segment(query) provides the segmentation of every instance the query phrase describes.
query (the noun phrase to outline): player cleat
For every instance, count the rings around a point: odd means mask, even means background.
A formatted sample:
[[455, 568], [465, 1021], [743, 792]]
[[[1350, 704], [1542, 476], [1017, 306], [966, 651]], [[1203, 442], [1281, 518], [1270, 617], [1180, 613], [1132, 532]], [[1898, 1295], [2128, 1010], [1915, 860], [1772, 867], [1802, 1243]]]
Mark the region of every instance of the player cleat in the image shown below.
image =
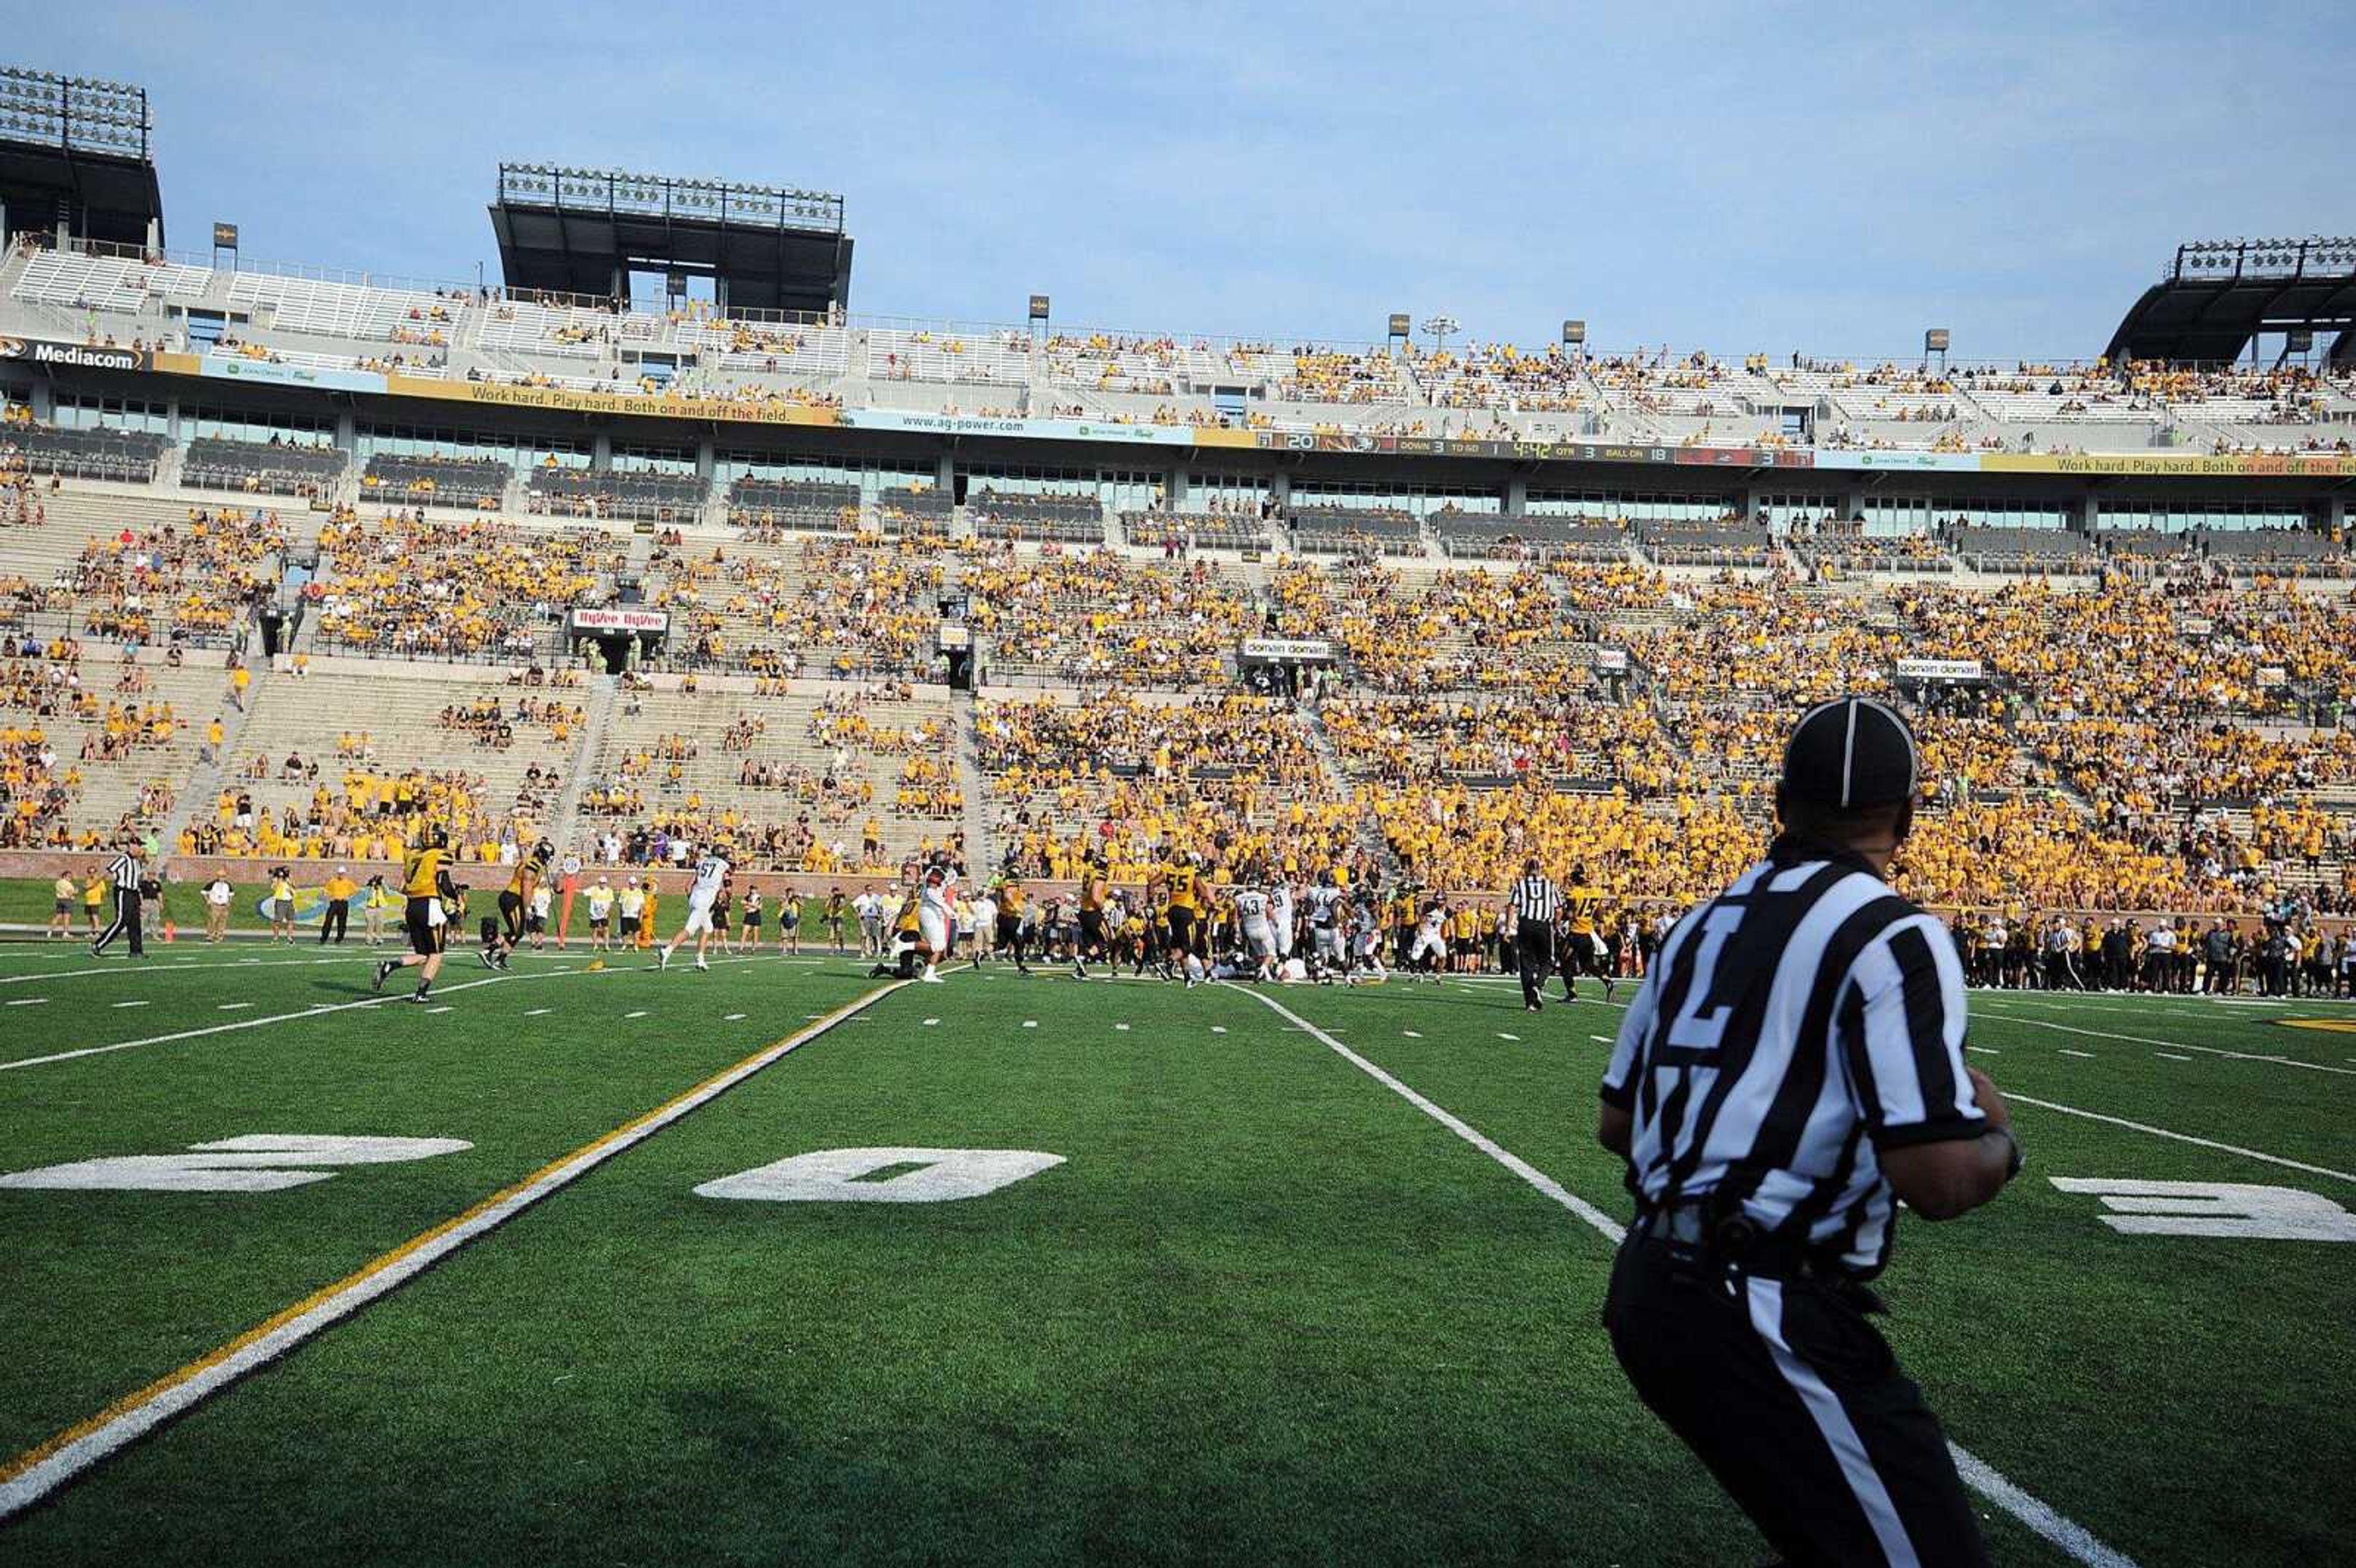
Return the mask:
[[708, 972], [711, 965], [700, 956], [693, 966], [698, 972]]
[[372, 992], [381, 993], [385, 981], [399, 965], [389, 962], [380, 962], [375, 965], [371, 987]]
[[496, 970], [498, 966], [498, 959], [490, 950], [487, 948], [480, 951], [478, 955], [484, 968]]
[[409, 997], [408, 1001], [413, 1004], [423, 1005], [429, 1003], [430, 999], [429, 994], [423, 988]]
[[938, 984], [945, 983], [934, 969], [928, 967], [920, 977], [921, 982]]
[[670, 951], [667, 948], [659, 951], [656, 967], [659, 972], [667, 969]]

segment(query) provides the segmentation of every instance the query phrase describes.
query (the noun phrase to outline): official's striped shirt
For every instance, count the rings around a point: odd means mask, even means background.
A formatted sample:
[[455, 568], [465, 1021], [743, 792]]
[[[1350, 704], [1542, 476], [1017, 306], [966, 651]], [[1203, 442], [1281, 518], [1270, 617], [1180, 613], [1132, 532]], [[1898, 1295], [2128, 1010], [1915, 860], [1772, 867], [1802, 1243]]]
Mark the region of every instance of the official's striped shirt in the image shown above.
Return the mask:
[[1895, 1202], [1876, 1150], [1979, 1135], [1986, 1128], [1962, 1060], [1966, 1015], [1961, 963], [1944, 924], [1894, 892], [1849, 850], [1785, 838], [1717, 899], [1688, 914], [1668, 936], [1623, 1019], [1601, 1093], [1633, 1115], [1630, 1185], [1647, 1210], [1708, 1198], [1741, 1210], [1762, 1228], [1826, 1250], [1861, 1277], [1878, 1273], [1889, 1257]]
[[1512, 895], [1512, 904], [1517, 923], [1547, 925], [1553, 922], [1559, 907], [1559, 895], [1553, 882], [1542, 875], [1533, 874], [1522, 878], [1515, 886]]
[[120, 853], [109, 866], [109, 874], [112, 884], [118, 891], [137, 891], [141, 886], [142, 875], [140, 862], [136, 857], [128, 853]]

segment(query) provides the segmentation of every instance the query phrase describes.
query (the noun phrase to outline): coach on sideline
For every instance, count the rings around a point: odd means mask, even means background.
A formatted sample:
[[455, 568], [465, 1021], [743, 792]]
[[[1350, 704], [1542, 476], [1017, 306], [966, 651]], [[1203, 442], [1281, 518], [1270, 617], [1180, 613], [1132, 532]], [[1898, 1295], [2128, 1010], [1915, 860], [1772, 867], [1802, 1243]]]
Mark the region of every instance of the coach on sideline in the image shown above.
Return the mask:
[[1599, 1139], [1627, 1158], [1640, 1211], [1618, 1254], [1603, 1317], [1618, 1358], [1641, 1398], [1691, 1447], [1790, 1564], [1987, 1565], [1987, 1552], [1936, 1419], [1867, 1317], [1883, 1307], [1867, 1284], [1890, 1260], [1898, 1198], [1928, 1221], [1953, 1218], [1992, 1200], [2021, 1166], [2003, 1098], [1963, 1057], [1966, 1007], [1960, 960], [1942, 923], [1890, 891], [1883, 879], [1912, 826], [1919, 757], [1905, 721], [1880, 702], [1850, 698], [1809, 710], [1789, 740], [1776, 800], [1782, 828], [1762, 860], [1671, 933], [1624, 1018], [1601, 1087]]

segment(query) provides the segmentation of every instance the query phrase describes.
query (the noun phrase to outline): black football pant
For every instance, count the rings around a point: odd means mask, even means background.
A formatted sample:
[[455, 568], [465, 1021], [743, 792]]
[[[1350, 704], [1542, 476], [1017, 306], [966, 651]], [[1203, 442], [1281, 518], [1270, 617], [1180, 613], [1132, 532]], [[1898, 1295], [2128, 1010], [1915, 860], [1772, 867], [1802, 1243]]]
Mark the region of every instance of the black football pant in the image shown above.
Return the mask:
[[331, 939], [339, 945], [346, 940], [348, 914], [348, 901], [334, 900], [327, 902], [318, 940], [320, 944], [327, 944]]
[[1792, 1568], [1920, 1563], [1922, 1568], [1988, 1568], [1990, 1559], [1939, 1424], [1858, 1305], [1837, 1285], [1810, 1278], [1772, 1278], [1699, 1259], [1682, 1264], [1667, 1247], [1631, 1233], [1616, 1261], [1603, 1318], [1621, 1364], [1642, 1399], [1694, 1452]]
[[1516, 939], [1519, 976], [1526, 1006], [1542, 1004], [1544, 984], [1556, 969], [1554, 933], [1549, 926], [1518, 930]]
[[93, 954], [102, 954], [120, 936], [128, 934], [130, 955], [134, 957], [144, 955], [142, 898], [136, 890], [116, 889], [113, 921], [93, 944]]

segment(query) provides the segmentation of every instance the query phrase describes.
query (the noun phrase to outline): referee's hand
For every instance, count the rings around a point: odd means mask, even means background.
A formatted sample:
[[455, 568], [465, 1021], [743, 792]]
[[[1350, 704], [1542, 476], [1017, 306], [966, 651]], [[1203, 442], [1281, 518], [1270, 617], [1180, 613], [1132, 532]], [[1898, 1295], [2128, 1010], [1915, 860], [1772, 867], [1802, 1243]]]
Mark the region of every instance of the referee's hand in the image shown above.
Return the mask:
[[1974, 1090], [1976, 1102], [1991, 1126], [2008, 1128], [2009, 1125], [2008, 1106], [2001, 1093], [1987, 1075], [1977, 1067], [1966, 1064], [1966, 1071]]

